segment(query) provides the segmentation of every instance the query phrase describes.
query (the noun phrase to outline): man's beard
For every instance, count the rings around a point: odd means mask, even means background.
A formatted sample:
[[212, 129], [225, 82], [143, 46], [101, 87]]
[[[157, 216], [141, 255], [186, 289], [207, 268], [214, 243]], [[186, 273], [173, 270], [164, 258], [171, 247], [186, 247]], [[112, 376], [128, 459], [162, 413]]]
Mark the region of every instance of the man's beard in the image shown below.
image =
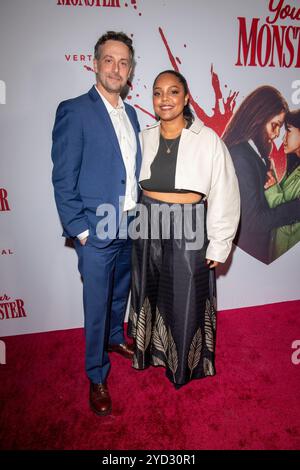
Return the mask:
[[120, 94], [123, 89], [125, 85], [123, 84], [121, 80], [119, 82], [115, 81], [116, 82], [111, 82], [105, 77], [101, 77], [101, 79], [99, 75], [97, 77], [97, 81], [101, 83], [102, 87], [109, 93], [115, 93]]
[[116, 84], [112, 86], [108, 83], [106, 81], [105, 86], [105, 88], [107, 92], [112, 93], [116, 93], [120, 94], [123, 88], [123, 85], [121, 83], [119, 84], [116, 83]]
[[271, 153], [273, 144], [271, 143], [269, 138], [265, 129], [253, 139], [255, 144], [257, 147], [262, 157], [263, 158], [267, 161], [268, 160]]

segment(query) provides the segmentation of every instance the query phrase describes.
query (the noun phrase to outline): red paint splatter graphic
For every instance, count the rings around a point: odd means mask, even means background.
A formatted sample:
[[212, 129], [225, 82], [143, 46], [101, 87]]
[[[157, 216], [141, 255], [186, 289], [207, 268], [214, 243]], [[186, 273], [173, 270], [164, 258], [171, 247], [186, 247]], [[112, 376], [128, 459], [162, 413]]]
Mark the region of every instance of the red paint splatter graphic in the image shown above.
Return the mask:
[[[230, 90], [229, 94], [226, 99], [224, 99], [221, 91], [219, 79], [217, 74], [213, 70], [213, 66], [211, 66], [211, 81], [215, 96], [215, 104], [213, 108], [213, 116], [208, 116], [205, 112], [200, 106], [193, 98], [190, 93], [190, 102], [194, 109], [196, 114], [204, 123], [206, 125], [214, 130], [220, 136], [223, 134], [224, 130], [232, 115], [236, 104], [236, 99], [238, 95], [238, 92], [233, 92]], [[223, 111], [221, 111], [220, 106], [220, 100], [223, 106]]]
[[84, 65], [84, 67], [85, 69], [94, 73], [95, 73], [95, 70], [93, 68], [86, 65]]
[[[225, 128], [233, 113], [236, 103], [236, 99], [238, 95], [238, 92], [233, 92], [230, 90], [229, 94], [225, 100], [222, 93], [218, 75], [214, 71], [211, 65], [211, 81], [215, 96], [215, 103], [212, 109], [214, 115], [209, 116], [195, 100], [190, 90], [190, 102], [196, 114], [204, 123], [206, 125], [214, 130], [220, 136], [221, 136]], [[158, 29], [167, 51], [168, 56], [174, 70], [179, 71], [178, 62], [181, 64], [177, 56], [175, 60], [175, 58], [172, 53], [166, 38], [161, 28]], [[223, 111], [221, 111], [220, 104], [221, 100], [223, 107]]]
[[[130, 0], [130, 5], [133, 6], [134, 9], [137, 10], [137, 1], [135, 0]], [[127, 8], [129, 6], [127, 2], [123, 4], [125, 5], [124, 6]], [[141, 14], [143, 13], [139, 12], [139, 16], [143, 15]]]
[[145, 109], [140, 106], [141, 105], [135, 104], [134, 107], [138, 109], [144, 113], [148, 115], [155, 120], [156, 120], [156, 119], [155, 115], [154, 115]]
[[[223, 96], [218, 75], [213, 71], [213, 66], [211, 66], [211, 82], [215, 97], [215, 104], [213, 108], [213, 115], [209, 117], [203, 109], [195, 100], [190, 91], [190, 102], [196, 114], [204, 123], [206, 125], [214, 130], [221, 137], [228, 122], [233, 114], [236, 104], [236, 99], [239, 93], [235, 91], [233, 92], [230, 90], [226, 100]], [[270, 157], [273, 162], [278, 180], [281, 181], [286, 171], [287, 160], [284, 151], [283, 144], [277, 149], [274, 144]], [[164, 34], [161, 28], [158, 29], [167, 51], [169, 58], [174, 70], [179, 71], [177, 63], [179, 61], [178, 57], [174, 57]], [[221, 112], [220, 106], [220, 102], [222, 102], [223, 108], [223, 112]], [[228, 88], [227, 83], [224, 88]], [[185, 43], [183, 47], [187, 47]]]

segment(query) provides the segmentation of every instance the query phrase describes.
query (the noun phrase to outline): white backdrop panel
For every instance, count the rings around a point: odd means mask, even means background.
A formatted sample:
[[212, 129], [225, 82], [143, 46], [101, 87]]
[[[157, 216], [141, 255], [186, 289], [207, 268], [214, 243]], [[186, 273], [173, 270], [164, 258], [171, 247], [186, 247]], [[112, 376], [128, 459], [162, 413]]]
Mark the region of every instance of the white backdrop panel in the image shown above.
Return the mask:
[[[10, 210], [0, 212], [1, 231], [0, 236], [0, 296], [5, 304], [20, 299], [24, 304], [26, 318], [5, 318], [0, 322], [1, 336], [82, 326], [82, 288], [74, 250], [65, 246], [54, 202], [51, 181], [51, 134], [56, 108], [59, 101], [85, 93], [94, 82], [94, 74], [83, 66], [93, 67], [87, 56], [93, 54], [93, 47], [99, 36], [108, 29], [121, 30], [133, 35], [137, 63], [129, 103], [138, 105], [151, 112], [151, 86], [154, 78], [160, 71], [172, 67], [159, 31], [161, 27], [173, 52], [180, 60], [180, 70], [188, 80], [192, 94], [207, 114], [211, 115], [214, 99], [210, 71], [212, 64], [219, 77], [223, 94], [227, 96], [230, 89], [239, 91], [237, 105], [250, 91], [262, 84], [274, 85], [281, 91], [291, 105], [292, 82], [299, 78], [299, 69], [291, 68], [236, 67], [238, 40], [238, 17], [261, 17], [263, 23], [268, 13], [268, 1], [248, 1], [148, 0], [133, 2], [120, 0], [120, 8], [88, 6], [63, 6], [56, 0], [0, 0], [0, 53], [1, 61], [0, 78], [6, 85], [6, 104], [0, 104], [1, 161], [0, 186], [7, 191]], [[222, 269], [218, 278], [219, 310], [295, 299], [299, 298], [299, 265], [300, 243], [267, 267], [238, 248], [234, 250], [229, 269]], [[153, 122], [152, 118], [138, 109], [141, 128]], [[285, 20], [284, 24], [297, 24], [291, 20]], [[79, 60], [81, 55], [85, 55], [85, 60]]]

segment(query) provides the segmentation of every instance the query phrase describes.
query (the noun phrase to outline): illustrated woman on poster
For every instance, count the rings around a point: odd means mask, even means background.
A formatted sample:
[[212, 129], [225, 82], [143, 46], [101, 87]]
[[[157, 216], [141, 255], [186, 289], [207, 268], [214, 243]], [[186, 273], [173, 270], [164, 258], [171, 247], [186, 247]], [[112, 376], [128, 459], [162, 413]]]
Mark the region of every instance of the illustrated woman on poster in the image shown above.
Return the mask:
[[[285, 202], [300, 198], [300, 109], [287, 113], [285, 120], [286, 131], [283, 140], [284, 146], [284, 150], [287, 155], [287, 169], [283, 179], [279, 182], [275, 171], [275, 178], [272, 179], [268, 188], [265, 192], [266, 197], [270, 207], [274, 208]], [[297, 243], [300, 239], [300, 222], [290, 225], [284, 226], [274, 230], [274, 234], [272, 254], [272, 259], [276, 259]]]
[[277, 138], [284, 123], [285, 116], [288, 111], [288, 106], [285, 100], [278, 90], [270, 86], [260, 86], [245, 98], [229, 122], [224, 132], [223, 139], [229, 150], [232, 157], [239, 183], [241, 198], [241, 221], [235, 242], [242, 249], [257, 259], [267, 264], [271, 262], [270, 252], [271, 246], [271, 235], [272, 229], [300, 221], [300, 199], [286, 202], [274, 207], [270, 208], [265, 195], [264, 185], [267, 181], [273, 140]]

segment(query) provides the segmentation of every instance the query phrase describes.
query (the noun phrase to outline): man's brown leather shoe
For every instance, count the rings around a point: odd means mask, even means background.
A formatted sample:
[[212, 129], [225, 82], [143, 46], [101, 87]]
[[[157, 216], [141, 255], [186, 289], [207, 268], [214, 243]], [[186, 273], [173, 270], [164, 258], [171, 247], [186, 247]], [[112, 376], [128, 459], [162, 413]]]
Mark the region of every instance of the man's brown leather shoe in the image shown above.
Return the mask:
[[134, 354], [134, 344], [122, 343], [124, 344], [113, 344], [108, 346], [108, 352], [114, 352], [118, 353], [124, 357], [128, 359], [132, 359]]
[[108, 389], [106, 384], [100, 384], [102, 383], [96, 384], [90, 382], [90, 394], [89, 398], [90, 408], [98, 415], [104, 416], [110, 414], [112, 408], [112, 404]]

